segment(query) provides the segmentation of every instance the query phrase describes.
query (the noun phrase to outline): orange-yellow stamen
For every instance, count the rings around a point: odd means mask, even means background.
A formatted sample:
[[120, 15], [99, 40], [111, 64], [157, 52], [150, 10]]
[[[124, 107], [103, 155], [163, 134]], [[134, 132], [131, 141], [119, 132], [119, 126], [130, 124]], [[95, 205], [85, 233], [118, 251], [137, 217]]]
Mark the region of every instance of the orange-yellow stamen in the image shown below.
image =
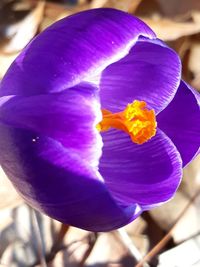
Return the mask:
[[157, 123], [156, 122], [155, 113], [153, 109], [151, 110], [147, 109], [147, 105], [146, 102], [142, 101], [135, 100], [130, 104], [127, 105], [125, 109], [121, 112], [113, 113], [107, 110], [102, 110], [103, 119], [97, 126], [98, 131], [106, 131], [112, 128], [118, 129], [123, 131], [129, 134], [133, 142], [138, 144], [142, 144], [147, 141], [155, 135]]

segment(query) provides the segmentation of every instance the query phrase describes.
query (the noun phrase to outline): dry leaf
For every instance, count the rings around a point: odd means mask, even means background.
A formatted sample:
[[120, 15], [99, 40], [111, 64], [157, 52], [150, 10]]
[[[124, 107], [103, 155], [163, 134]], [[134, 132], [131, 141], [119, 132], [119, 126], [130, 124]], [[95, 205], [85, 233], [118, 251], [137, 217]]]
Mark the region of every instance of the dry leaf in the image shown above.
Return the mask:
[[[92, 253], [89, 257], [86, 263], [90, 266], [95, 265], [98, 261], [99, 265], [101, 265], [105, 264], [107, 262], [112, 262], [119, 263], [115, 266], [127, 266], [121, 262], [123, 258], [127, 256], [127, 250], [122, 243], [119, 242], [119, 239], [116, 239], [116, 237], [110, 233], [106, 234], [106, 233], [100, 235], [94, 248]], [[132, 259], [132, 266], [134, 266], [134, 262]]]
[[191, 70], [195, 78], [200, 72], [200, 42], [192, 42], [192, 44], [190, 48], [191, 51], [190, 52], [189, 66], [190, 72]]
[[154, 30], [158, 37], [159, 38], [165, 41], [170, 41], [175, 40], [183, 36], [185, 36], [195, 34], [200, 32], [200, 23], [192, 22], [178, 22], [167, 19], [158, 18], [158, 19], [144, 18], [140, 18], [145, 22]]
[[168, 16], [173, 16], [182, 15], [188, 13], [189, 13], [194, 10], [200, 10], [200, 1], [198, 0], [160, 0], [156, 0], [159, 4], [161, 9], [162, 9], [163, 14], [167, 15]]
[[178, 246], [163, 253], [159, 256], [159, 262], [158, 267], [199, 267], [200, 261], [200, 235], [198, 235], [185, 242]]
[[24, 20], [19, 23], [18, 24], [13, 26], [17, 31], [9, 43], [2, 49], [4, 53], [15, 53], [23, 49], [30, 41], [35, 35], [37, 32], [39, 25], [41, 22], [43, 15], [45, 5], [46, 4], [42, 1], [37, 4], [37, 5], [35, 9], [28, 15], [24, 18]]
[[143, 0], [139, 6], [138, 7], [136, 11], [136, 13], [135, 15], [139, 17], [149, 17], [151, 18], [155, 16], [157, 17], [162, 15], [161, 12], [159, 4], [155, 1], [157, 0]]
[[142, 217], [138, 217], [138, 218], [123, 228], [127, 231], [127, 233], [137, 248], [138, 248], [142, 255], [144, 255], [148, 252], [149, 246], [148, 238], [147, 237], [144, 233], [146, 229], [147, 225], [147, 223]]
[[9, 208], [13, 208], [17, 206], [23, 202], [21, 198], [12, 185], [9, 181], [2, 169], [0, 166], [0, 210], [2, 209]]
[[4, 54], [0, 52], [0, 80], [1, 80], [15, 58], [17, 57], [18, 53], [14, 54]]
[[193, 80], [191, 83], [192, 86], [200, 92], [200, 72]]
[[[151, 216], [152, 216], [163, 230], [169, 231], [176, 221], [179, 216], [187, 205], [190, 200], [194, 195], [200, 191], [200, 171], [199, 167], [200, 161], [200, 156], [198, 156], [192, 163], [185, 168], [184, 173], [184, 178], [181, 184], [180, 190], [176, 193], [174, 198], [167, 203], [161, 206], [150, 211]], [[200, 227], [199, 223], [200, 219], [200, 196], [198, 196], [196, 200], [192, 203], [183, 216], [179, 221], [174, 229], [172, 234], [175, 242], [179, 243], [180, 242], [192, 236], [200, 231]]]
[[86, 10], [91, 9], [91, 8], [90, 4], [86, 3], [87, 4], [77, 5], [79, 6], [74, 6], [70, 8], [69, 7], [64, 9], [63, 12], [62, 12], [57, 16], [56, 20], [59, 20], [63, 18], [76, 13], [79, 12]]
[[195, 21], [196, 23], [200, 23], [200, 12], [196, 11], [193, 11], [191, 14], [191, 16], [194, 22]]
[[191, 44], [190, 36], [184, 36], [174, 41], [168, 42], [168, 45], [176, 51], [179, 55], [181, 59], [184, 59], [184, 57], [187, 52], [190, 48]]
[[39, 29], [40, 33], [42, 31], [52, 24], [59, 18], [61, 14], [65, 12], [66, 9], [67, 8], [62, 5], [54, 3], [48, 2], [46, 2], [44, 11], [44, 15], [41, 23]]
[[93, 0], [91, 4], [91, 8], [95, 8], [106, 7], [119, 9], [127, 12], [134, 13], [135, 11], [142, 1], [142, 0], [108, 0]]
[[45, 6], [44, 17], [47, 18], [52, 21], [52, 23], [54, 22], [61, 13], [65, 12], [66, 8], [65, 6], [59, 4], [48, 2], [47, 2]]
[[105, 4], [109, 1], [107, 0], [93, 0], [91, 3], [90, 9], [91, 7], [91, 9], [96, 8], [101, 8], [105, 5], [107, 5]]

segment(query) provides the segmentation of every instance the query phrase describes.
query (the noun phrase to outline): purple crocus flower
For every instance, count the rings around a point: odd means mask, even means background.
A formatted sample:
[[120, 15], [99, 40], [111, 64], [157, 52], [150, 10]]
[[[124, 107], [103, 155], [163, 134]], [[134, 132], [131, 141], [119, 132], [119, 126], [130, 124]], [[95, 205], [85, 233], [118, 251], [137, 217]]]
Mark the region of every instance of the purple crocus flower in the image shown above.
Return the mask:
[[182, 168], [198, 153], [200, 141], [200, 114], [198, 100], [199, 96], [181, 78], [181, 63], [176, 53], [157, 38], [151, 29], [140, 20], [119, 10], [107, 9], [95, 9], [76, 14], [56, 22], [33, 40], [16, 59], [9, 69], [1, 83], [0, 93], [1, 97], [0, 114], [0, 163], [13, 184], [26, 201], [35, 208], [60, 221], [77, 227], [93, 231], [108, 231], [122, 226], [132, 221], [144, 211], [169, 200], [174, 194], [181, 180]]

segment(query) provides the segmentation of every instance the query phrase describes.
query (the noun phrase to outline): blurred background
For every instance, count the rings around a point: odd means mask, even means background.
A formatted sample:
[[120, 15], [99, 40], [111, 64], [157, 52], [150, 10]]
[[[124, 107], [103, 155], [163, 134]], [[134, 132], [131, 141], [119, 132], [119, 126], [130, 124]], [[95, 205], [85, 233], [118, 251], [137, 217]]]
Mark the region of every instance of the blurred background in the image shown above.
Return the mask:
[[[80, 266], [97, 267], [131, 267], [136, 266], [181, 267], [200, 266], [200, 156], [185, 168], [183, 181], [174, 199], [160, 207], [145, 213], [132, 223], [118, 231], [96, 234], [63, 225], [44, 216], [34, 211], [22, 201], [0, 168], [0, 266], [19, 267], [47, 266], [52, 267], [76, 267]], [[183, 63], [183, 78], [196, 89], [200, 91], [200, 0], [86, 0], [57, 0], [45, 1], [23, 0], [0, 0], [0, 80], [1, 80], [9, 66], [18, 54], [33, 37], [57, 20], [82, 10], [103, 7], [111, 7], [126, 11], [137, 16], [146, 22], [157, 34], [161, 39], [178, 52]]]

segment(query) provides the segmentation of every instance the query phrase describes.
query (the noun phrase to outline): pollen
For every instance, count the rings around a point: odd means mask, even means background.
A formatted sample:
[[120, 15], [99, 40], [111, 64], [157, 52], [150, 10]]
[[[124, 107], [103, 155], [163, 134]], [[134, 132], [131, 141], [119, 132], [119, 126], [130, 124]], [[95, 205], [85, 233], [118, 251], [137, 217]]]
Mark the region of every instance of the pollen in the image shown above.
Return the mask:
[[129, 134], [132, 141], [137, 144], [142, 144], [152, 138], [156, 133], [156, 129], [157, 125], [155, 113], [153, 109], [148, 109], [145, 101], [134, 100], [132, 103], [127, 105], [123, 111], [117, 113], [113, 113], [107, 110], [102, 110], [102, 115], [103, 119], [97, 126], [98, 131], [106, 131], [112, 128], [118, 129], [123, 131]]

